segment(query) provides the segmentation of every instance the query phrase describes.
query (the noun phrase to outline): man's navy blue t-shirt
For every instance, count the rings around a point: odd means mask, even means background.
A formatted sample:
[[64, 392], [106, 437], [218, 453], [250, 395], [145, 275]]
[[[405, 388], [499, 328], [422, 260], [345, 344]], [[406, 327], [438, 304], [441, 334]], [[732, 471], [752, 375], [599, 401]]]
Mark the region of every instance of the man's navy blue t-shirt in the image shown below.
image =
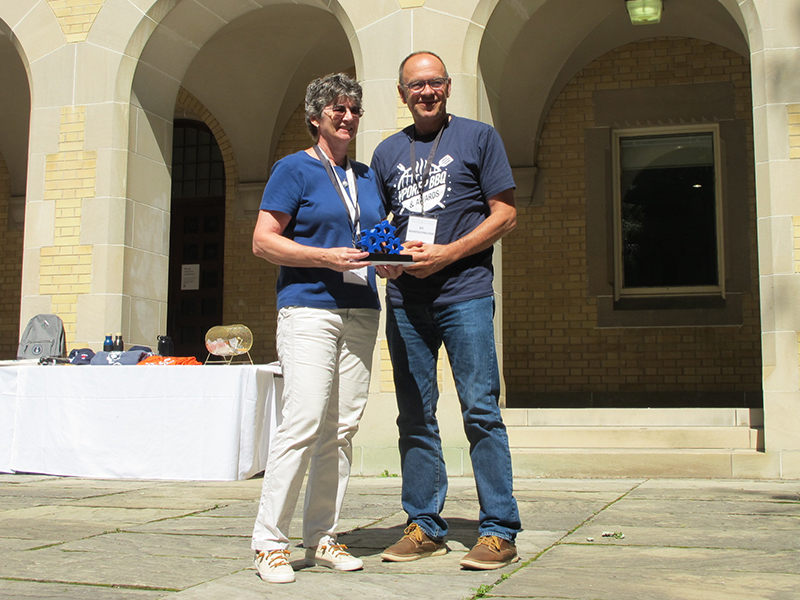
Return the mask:
[[[490, 125], [468, 119], [451, 116], [442, 134], [423, 192], [425, 215], [437, 218], [436, 244], [447, 244], [463, 237], [485, 220], [489, 214], [488, 198], [515, 186], [510, 166], [499, 133]], [[371, 164], [386, 206], [393, 214], [398, 237], [405, 243], [409, 216], [422, 213], [418, 183], [422, 178], [437, 133], [415, 138], [413, 124], [383, 141], [376, 149]], [[387, 296], [393, 307], [408, 304], [427, 304], [440, 307], [493, 294], [492, 247], [466, 257], [423, 279], [406, 274], [395, 280], [387, 280]], [[415, 143], [416, 164], [411, 164], [410, 146]]]
[[[260, 209], [282, 212], [293, 217], [282, 235], [302, 245], [321, 248], [353, 247], [351, 222], [346, 209], [324, 166], [320, 161], [301, 151], [281, 159], [274, 165], [262, 198]], [[368, 286], [344, 282], [343, 273], [324, 268], [306, 268], [281, 266], [277, 286], [277, 307], [298, 306], [329, 309], [344, 308], [381, 308], [377, 296], [374, 267], [369, 267]], [[373, 172], [364, 164], [351, 161], [358, 192], [361, 229], [368, 229], [379, 223], [385, 215]], [[342, 181], [346, 180], [346, 171], [338, 166], [333, 169]]]

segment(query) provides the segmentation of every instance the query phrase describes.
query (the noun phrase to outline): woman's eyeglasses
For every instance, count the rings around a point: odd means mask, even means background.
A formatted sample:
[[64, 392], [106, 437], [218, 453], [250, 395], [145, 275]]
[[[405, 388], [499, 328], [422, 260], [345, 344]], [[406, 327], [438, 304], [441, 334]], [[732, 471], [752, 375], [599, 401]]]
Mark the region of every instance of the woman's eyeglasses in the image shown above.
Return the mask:
[[344, 118], [348, 110], [355, 117], [362, 117], [364, 113], [363, 107], [358, 106], [333, 105], [327, 108], [334, 114], [332, 115], [338, 118]]

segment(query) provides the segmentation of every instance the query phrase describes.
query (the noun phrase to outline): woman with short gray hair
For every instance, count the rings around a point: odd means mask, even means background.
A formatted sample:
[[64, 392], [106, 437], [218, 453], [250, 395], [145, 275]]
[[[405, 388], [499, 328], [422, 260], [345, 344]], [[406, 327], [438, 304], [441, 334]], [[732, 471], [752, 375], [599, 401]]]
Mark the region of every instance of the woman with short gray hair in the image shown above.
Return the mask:
[[264, 582], [288, 583], [296, 580], [289, 558], [289, 527], [307, 469], [308, 473], [303, 516], [303, 542], [306, 566], [321, 565], [340, 571], [360, 570], [363, 562], [336, 541], [336, 529], [350, 471], [353, 438], [366, 405], [373, 351], [379, 320], [379, 309], [374, 268], [365, 260], [369, 254], [354, 248], [358, 233], [380, 222], [385, 215], [373, 173], [366, 165], [348, 159], [348, 145], [355, 138], [362, 113], [360, 85], [345, 74], [333, 74], [310, 82], [305, 99], [306, 123], [315, 143], [312, 147], [283, 158], [274, 165], [263, 196], [253, 239], [253, 254], [281, 267], [277, 287], [278, 322], [276, 340], [284, 382], [279, 425], [270, 445], [252, 543], [257, 571]]
[[357, 107], [358, 117], [363, 116], [363, 109], [360, 108], [362, 103], [362, 89], [360, 84], [346, 75], [339, 73], [316, 79], [310, 83], [307, 89], [305, 100], [305, 122], [313, 140], [318, 141], [318, 126], [314, 123], [321, 120], [325, 108], [331, 106], [335, 103], [341, 104], [347, 100], [351, 106]]

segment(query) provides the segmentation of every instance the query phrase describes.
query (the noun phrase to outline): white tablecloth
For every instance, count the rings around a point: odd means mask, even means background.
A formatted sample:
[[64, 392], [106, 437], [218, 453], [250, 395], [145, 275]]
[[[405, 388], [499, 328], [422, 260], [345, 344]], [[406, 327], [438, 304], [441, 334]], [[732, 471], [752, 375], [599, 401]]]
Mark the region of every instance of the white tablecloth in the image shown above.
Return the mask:
[[217, 365], [213, 366], [24, 366], [0, 367], [0, 471], [107, 478], [211, 480], [247, 479], [264, 469], [270, 436], [276, 425], [276, 388], [281, 389], [277, 366]]

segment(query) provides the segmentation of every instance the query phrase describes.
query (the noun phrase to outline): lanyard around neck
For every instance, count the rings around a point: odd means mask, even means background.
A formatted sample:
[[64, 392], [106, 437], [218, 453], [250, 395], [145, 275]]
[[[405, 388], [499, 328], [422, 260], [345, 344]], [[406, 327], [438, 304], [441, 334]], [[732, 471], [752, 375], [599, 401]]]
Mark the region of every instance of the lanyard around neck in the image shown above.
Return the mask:
[[324, 167], [345, 208], [351, 228], [351, 235], [354, 247], [360, 228], [360, 209], [358, 201], [358, 195], [357, 186], [352, 167], [349, 158], [346, 158], [346, 171], [348, 183], [349, 193], [345, 190], [345, 185], [335, 173], [331, 161], [328, 157], [321, 149], [318, 144], [314, 144], [314, 149], [317, 156]]
[[411, 139], [410, 153], [411, 163], [411, 167], [415, 182], [418, 187], [420, 195], [420, 207], [421, 213], [424, 217], [425, 212], [424, 205], [424, 187], [428, 183], [433, 160], [444, 130], [447, 126], [447, 119], [437, 134], [432, 145], [426, 165], [421, 179], [417, 173], [416, 164], [416, 154], [415, 150], [416, 134], [416, 130], [414, 130], [414, 135]]

